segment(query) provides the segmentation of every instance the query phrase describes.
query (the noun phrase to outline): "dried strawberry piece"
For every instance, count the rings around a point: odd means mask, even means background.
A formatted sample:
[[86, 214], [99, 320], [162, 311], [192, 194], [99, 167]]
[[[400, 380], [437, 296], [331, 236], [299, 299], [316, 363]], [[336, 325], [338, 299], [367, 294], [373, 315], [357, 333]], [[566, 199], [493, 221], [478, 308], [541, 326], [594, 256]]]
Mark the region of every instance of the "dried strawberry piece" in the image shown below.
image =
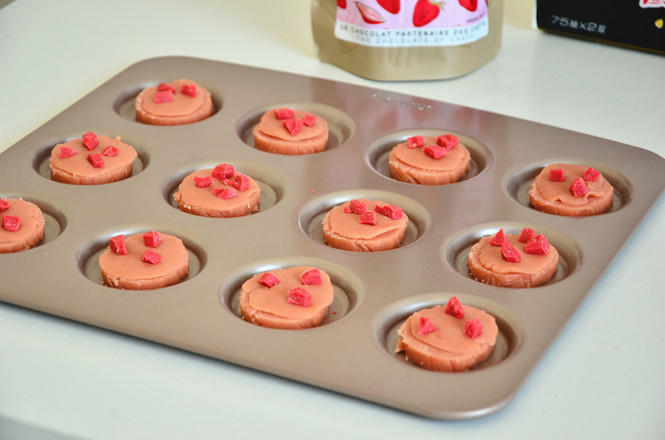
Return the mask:
[[162, 239], [158, 232], [154, 231], [150, 231], [143, 234], [143, 240], [145, 245], [149, 247], [157, 247], [162, 241]]
[[457, 136], [450, 134], [444, 134], [446, 135], [442, 135], [438, 136], [437, 140], [437, 144], [440, 146], [445, 148], [449, 150], [455, 148], [459, 143], [459, 139]]
[[111, 145], [108, 146], [108, 147], [103, 150], [101, 154], [104, 156], [110, 157], [114, 157], [118, 155], [119, 151], [117, 148]]
[[85, 145], [88, 150], [91, 150], [95, 148], [99, 143], [99, 142], [98, 138], [96, 134], [92, 132], [86, 132], [82, 137], [84, 145]]
[[89, 153], [88, 158], [87, 158], [93, 167], [98, 168], [104, 168], [104, 160], [101, 154], [99, 153]]
[[539, 234], [539, 235], [530, 241], [525, 245], [525, 252], [531, 254], [541, 255], [545, 255], [549, 252], [550, 246], [549, 242], [543, 234]]
[[461, 303], [457, 297], [452, 297], [448, 302], [445, 309], [445, 313], [446, 313], [458, 319], [463, 318], [465, 314], [464, 309]]
[[549, 175], [549, 179], [550, 181], [563, 182], [565, 181], [565, 173], [563, 168], [558, 168], [556, 169], [551, 169]]
[[3, 229], [12, 232], [17, 232], [21, 225], [21, 221], [20, 217], [5, 214], [2, 216], [3, 224], [2, 223]]
[[536, 233], [533, 229], [526, 227], [524, 228], [523, 228], [520, 234], [518, 241], [524, 243], [526, 243], [535, 238], [537, 234]]
[[307, 270], [300, 274], [301, 283], [304, 285], [322, 285], [323, 283], [321, 273], [318, 268], [313, 268]]
[[222, 181], [233, 177], [235, 173], [235, 170], [233, 166], [226, 163], [216, 165], [212, 172], [212, 177]]
[[9, 208], [10, 206], [10, 205], [9, 201], [4, 199], [0, 199], [0, 212], [5, 210]]
[[510, 242], [506, 241], [501, 247], [500, 251], [502, 256], [506, 261], [514, 263], [519, 263], [521, 260], [521, 254]]
[[473, 339], [477, 337], [482, 334], [483, 328], [482, 322], [477, 318], [475, 319], [469, 319], [465, 324], [464, 329], [464, 333], [469, 337]]
[[504, 245], [507, 241], [507, 239], [504, 231], [502, 227], [489, 241], [489, 244], [495, 246], [500, 246]]
[[180, 93], [186, 96], [193, 97], [197, 96], [196, 95], [196, 86], [193, 84], [184, 84], [181, 88]]
[[415, 136], [409, 137], [407, 139], [407, 144], [408, 148], [412, 149], [424, 146], [424, 138], [425, 137], [417, 135], [419, 136]]
[[296, 118], [291, 118], [293, 119], [288, 119], [283, 121], [283, 126], [287, 129], [291, 136], [294, 136], [298, 134], [301, 130], [303, 126], [303, 122], [302, 119]]
[[360, 223], [363, 224], [374, 226], [377, 224], [376, 217], [376, 213], [372, 211], [368, 211], [361, 214], [359, 220]]
[[158, 104], [162, 103], [171, 102], [174, 100], [174, 93], [170, 90], [165, 90], [163, 91], [159, 91], [155, 92], [154, 99], [154, 103]]
[[202, 177], [194, 176], [194, 181], [197, 187], [202, 188], [210, 186], [212, 183], [212, 177], [210, 176], [206, 176]]
[[574, 179], [573, 183], [570, 188], [570, 190], [575, 197], [581, 197], [588, 193], [588, 188], [583, 178], [582, 177]]
[[176, 89], [171, 84], [165, 83], [159, 83], [157, 87], [157, 91], [161, 91], [159, 92], [166, 91], [172, 91], [170, 92], [174, 94], [176, 93]]
[[281, 283], [279, 279], [274, 273], [270, 272], [266, 272], [259, 278], [258, 282], [265, 285], [269, 288], [270, 288], [279, 283]]
[[250, 178], [247, 176], [239, 173], [234, 175], [233, 179], [225, 179], [223, 183], [230, 185], [234, 187], [240, 191], [244, 191], [250, 188]]
[[144, 253], [141, 259], [141, 261], [151, 264], [157, 264], [161, 262], [163, 258], [163, 256], [155, 251], [151, 249], [147, 249]]
[[311, 294], [305, 289], [301, 287], [296, 287], [288, 291], [288, 298], [287, 302], [290, 304], [299, 305], [297, 306], [307, 307], [311, 306], [312, 300]]
[[216, 189], [212, 191], [217, 194], [218, 198], [220, 198], [224, 200], [229, 200], [234, 198], [238, 196], [238, 193], [235, 189], [231, 188], [214, 188]]
[[60, 149], [59, 158], [62, 159], [69, 158], [77, 154], [78, 154], [78, 152], [68, 147], [64, 146], [63, 145]]
[[117, 235], [109, 239], [109, 247], [111, 251], [119, 255], [127, 255], [128, 251], [126, 247], [124, 239], [126, 237], [123, 235]]
[[432, 145], [432, 146], [425, 147], [423, 151], [425, 155], [426, 155], [433, 158], [433, 159], [437, 160], [441, 158], [446, 155], [448, 150], [444, 147]]
[[398, 220], [402, 218], [403, 213], [401, 208], [394, 205], [384, 205], [382, 206], [377, 204], [374, 210], [378, 213], [383, 215], [393, 220]]
[[291, 109], [287, 108], [280, 108], [274, 110], [275, 117], [280, 120], [283, 120], [292, 118], [295, 116], [295, 112]]
[[307, 113], [302, 119], [304, 125], [310, 127], [311, 127], [316, 123], [317, 117], [314, 115], [310, 113]]
[[361, 200], [355, 199], [350, 200], [348, 204], [344, 206], [344, 213], [352, 213], [361, 215], [368, 210], [367, 204]]
[[418, 334], [420, 335], [424, 335], [436, 331], [437, 329], [436, 327], [429, 318], [422, 316], [419, 317], [418, 328]]
[[600, 177], [601, 173], [595, 169], [591, 167], [588, 168], [588, 169], [584, 171], [583, 176], [584, 181], [594, 182]]

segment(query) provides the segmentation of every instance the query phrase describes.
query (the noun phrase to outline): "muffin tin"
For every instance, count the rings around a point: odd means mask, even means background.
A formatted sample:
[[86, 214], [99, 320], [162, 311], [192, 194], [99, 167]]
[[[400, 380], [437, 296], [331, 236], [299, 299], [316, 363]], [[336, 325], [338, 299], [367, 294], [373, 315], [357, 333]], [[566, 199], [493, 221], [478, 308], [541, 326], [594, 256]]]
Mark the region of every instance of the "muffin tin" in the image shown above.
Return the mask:
[[[545, 125], [437, 101], [304, 76], [187, 57], [161, 57], [133, 64], [0, 155], [0, 198], [21, 197], [40, 206], [46, 218], [46, 237], [38, 247], [18, 253], [0, 255], [0, 300], [186, 350], [439, 420], [488, 416], [508, 404], [559, 333], [662, 194], [665, 184], [665, 159], [646, 150]], [[445, 302], [452, 296], [490, 312], [498, 321], [500, 332], [494, 352], [487, 361], [466, 373], [439, 373], [422, 370], [394, 352], [397, 329], [411, 312]], [[314, 265], [330, 273], [336, 296], [327, 318], [319, 328], [294, 331], [263, 328], [240, 319], [237, 298], [242, 282], [258, 272], [293, 265]], [[154, 230], [180, 236], [189, 251], [191, 262], [189, 277], [172, 287], [146, 291], [125, 291], [102, 286], [97, 260], [111, 236]], [[561, 254], [558, 272], [549, 283], [534, 289], [508, 289], [484, 285], [471, 278], [466, 267], [467, 250], [479, 239], [502, 228], [514, 234], [527, 226], [544, 233]], [[540, 168], [553, 161], [585, 164], [599, 169], [615, 188], [615, 201], [610, 213], [588, 218], [567, 218], [537, 212], [529, 206], [527, 189]], [[410, 219], [404, 243], [395, 250], [373, 253], [356, 253], [329, 248], [322, 239], [321, 219], [330, 207], [359, 196], [401, 206]], [[48, 154], [55, 144], [83, 135], [87, 130], [121, 138], [136, 148], [139, 154], [130, 179], [100, 186], [72, 186], [51, 181], [48, 169]], [[258, 181], [262, 189], [260, 212], [247, 217], [220, 219], [199, 217], [178, 211], [171, 196], [182, 178], [193, 170], [210, 167], [226, 161]], [[386, 161], [391, 147], [412, 135], [455, 133], [471, 152], [471, 169], [459, 183], [442, 186], [423, 186], [393, 181]], [[325, 152], [302, 156], [281, 156], [253, 149], [251, 131], [264, 111], [279, 105], [304, 109], [327, 119], [331, 137]], [[182, 78], [193, 79], [213, 94], [215, 115], [199, 123], [170, 127], [147, 126], [134, 121], [133, 99], [144, 87]]]

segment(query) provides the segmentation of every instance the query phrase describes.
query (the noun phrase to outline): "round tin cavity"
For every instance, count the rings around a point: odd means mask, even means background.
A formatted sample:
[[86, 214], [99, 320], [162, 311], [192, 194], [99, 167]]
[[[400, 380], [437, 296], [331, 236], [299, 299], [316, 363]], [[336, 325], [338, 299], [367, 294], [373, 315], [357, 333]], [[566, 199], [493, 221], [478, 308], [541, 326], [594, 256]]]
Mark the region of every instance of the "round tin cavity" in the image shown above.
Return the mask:
[[336, 206], [356, 198], [364, 198], [370, 200], [379, 200], [400, 207], [409, 219], [404, 238], [397, 249], [411, 244], [422, 238], [431, 227], [431, 218], [429, 212], [421, 205], [408, 198], [398, 194], [374, 190], [355, 190], [338, 192], [315, 198], [299, 209], [297, 220], [300, 230], [307, 236], [317, 243], [328, 246], [324, 239], [322, 221], [329, 210]]
[[352, 137], [356, 130], [356, 126], [350, 116], [338, 109], [323, 104], [310, 102], [286, 102], [284, 103], [276, 103], [270, 106], [257, 109], [247, 114], [238, 121], [236, 128], [238, 135], [245, 144], [254, 148], [254, 142], [253, 129], [259, 122], [264, 113], [276, 108], [289, 108], [307, 111], [315, 115], [324, 119], [328, 125], [328, 141], [326, 146], [324, 152], [338, 147]]
[[348, 270], [331, 262], [308, 257], [286, 257], [281, 259], [258, 262], [252, 265], [240, 268], [232, 275], [226, 279], [220, 290], [220, 302], [230, 313], [243, 320], [240, 309], [239, 298], [242, 286], [245, 281], [257, 274], [277, 269], [281, 269], [298, 266], [309, 266], [318, 268], [326, 272], [330, 277], [334, 293], [334, 298], [326, 316], [319, 327], [336, 323], [351, 313], [362, 296], [362, 285], [356, 276]]
[[[466, 146], [470, 153], [470, 166], [467, 172], [457, 183], [463, 182], [474, 178], [484, 172], [493, 163], [493, 158], [489, 149], [479, 141], [464, 134], [452, 131], [440, 129], [411, 129], [394, 132], [378, 138], [370, 145], [367, 154], [366, 159], [374, 171], [383, 176], [389, 179], [397, 181], [392, 176], [389, 164], [389, 156], [393, 148], [398, 144], [407, 141], [407, 138], [418, 135], [423, 136], [438, 136], [444, 134], [452, 134], [458, 137], [460, 142]], [[398, 181], [402, 183], [410, 184], [411, 183]], [[432, 185], [435, 186], [446, 186], [444, 185]]]
[[464, 230], [458, 233], [445, 243], [442, 250], [444, 257], [452, 268], [463, 276], [476, 281], [468, 269], [468, 257], [470, 248], [482, 238], [489, 235], [494, 235], [499, 229], [503, 228], [506, 234], [519, 234], [523, 228], [528, 227], [539, 233], [544, 234], [550, 244], [556, 248], [559, 253], [559, 258], [557, 270], [550, 280], [538, 287], [554, 284], [566, 278], [574, 273], [582, 266], [582, 252], [577, 243], [568, 237], [552, 229], [536, 225], [531, 225], [507, 221], [479, 225]]

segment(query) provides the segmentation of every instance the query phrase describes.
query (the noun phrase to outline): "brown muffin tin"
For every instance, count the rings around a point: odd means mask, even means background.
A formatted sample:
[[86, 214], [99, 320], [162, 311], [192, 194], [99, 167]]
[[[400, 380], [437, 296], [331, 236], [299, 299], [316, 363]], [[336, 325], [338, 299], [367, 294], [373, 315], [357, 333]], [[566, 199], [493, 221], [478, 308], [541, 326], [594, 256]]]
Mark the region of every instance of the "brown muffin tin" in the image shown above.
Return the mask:
[[[40, 206], [46, 215], [46, 237], [38, 247], [18, 253], [0, 255], [0, 300], [179, 348], [428, 417], [442, 419], [461, 419], [485, 416], [507, 405], [585, 297], [600, 279], [616, 257], [665, 188], [665, 160], [646, 150], [541, 124], [431, 100], [303, 76], [186, 57], [153, 58], [130, 66], [0, 155], [0, 198], [21, 197]], [[396, 330], [412, 311], [446, 302], [452, 296], [490, 312], [501, 328], [495, 351], [487, 361], [467, 373], [438, 373], [422, 370], [395, 354]], [[296, 265], [314, 265], [330, 273], [336, 297], [323, 326], [308, 330], [273, 330], [252, 325], [239, 318], [237, 296], [242, 282], [259, 271]], [[181, 237], [191, 256], [190, 276], [175, 286], [150, 291], [125, 291], [102, 286], [97, 259], [113, 235], [148, 231], [153, 229]], [[480, 238], [501, 228], [514, 234], [527, 226], [544, 233], [562, 255], [555, 278], [537, 289], [507, 289], [484, 285], [471, 279], [465, 264], [469, 247]], [[330, 207], [356, 197], [382, 200], [402, 207], [410, 219], [404, 243], [395, 250], [376, 253], [356, 253], [329, 248], [323, 241], [320, 220]], [[589, 218], [567, 218], [537, 212], [529, 206], [527, 187], [541, 168], [552, 162], [580, 163], [598, 168], [617, 190], [611, 212]], [[130, 179], [100, 186], [71, 186], [50, 180], [47, 155], [56, 144], [88, 132], [121, 137], [140, 153]], [[171, 196], [182, 178], [193, 170], [210, 167], [226, 161], [258, 181], [263, 191], [259, 213], [247, 217], [220, 219], [198, 217], [178, 211]], [[444, 186], [420, 186], [391, 180], [387, 160], [390, 148], [410, 135], [455, 133], [472, 153], [471, 169], [460, 182]], [[331, 136], [326, 152], [304, 156], [281, 156], [253, 149], [250, 130], [265, 110], [279, 106], [301, 107], [327, 119]], [[133, 99], [144, 87], [182, 78], [193, 79], [212, 92], [215, 115], [199, 123], [170, 127], [147, 126], [134, 121]]]

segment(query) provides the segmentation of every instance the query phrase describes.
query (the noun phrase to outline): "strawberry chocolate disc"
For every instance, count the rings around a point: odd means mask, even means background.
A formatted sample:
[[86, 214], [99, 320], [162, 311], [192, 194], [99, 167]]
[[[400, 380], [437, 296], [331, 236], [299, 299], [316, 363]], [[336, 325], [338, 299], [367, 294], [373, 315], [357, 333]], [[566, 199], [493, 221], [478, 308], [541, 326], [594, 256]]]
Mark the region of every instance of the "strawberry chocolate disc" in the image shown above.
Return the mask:
[[389, 156], [389, 164], [392, 177], [403, 182], [426, 185], [442, 185], [456, 182], [468, 172], [470, 165], [470, 151], [460, 142], [456, 136], [448, 134], [436, 137], [432, 136], [413, 136], [393, 148]]
[[260, 188], [256, 181], [248, 176], [236, 172], [231, 164], [221, 164], [214, 168], [198, 170], [185, 177], [174, 195], [179, 210], [197, 215], [208, 217], [237, 217], [251, 214], [259, 210], [260, 194]]
[[45, 221], [41, 209], [32, 203], [19, 199], [0, 199], [0, 253], [9, 253], [21, 251], [34, 247], [43, 239], [45, 230]]
[[132, 146], [121, 141], [120, 137], [113, 138], [102, 135], [98, 136], [91, 132], [87, 132], [82, 137], [57, 145], [52, 150], [49, 165], [52, 180], [63, 183], [79, 185], [94, 185], [110, 183], [125, 179], [131, 175], [133, 162], [137, 157], [137, 152]]
[[529, 190], [529, 198], [532, 205], [536, 210], [552, 214], [566, 216], [588, 216], [601, 214], [611, 210], [613, 202], [613, 186], [605, 179], [601, 173], [593, 168], [581, 165], [563, 164], [554, 164], [546, 166], [535, 179]]
[[305, 111], [287, 108], [279, 108], [268, 111], [264, 114], [257, 125], [253, 128], [254, 144], [255, 148], [267, 152], [286, 155], [299, 155], [317, 153], [325, 150], [328, 140], [328, 126], [325, 120], [311, 113]]
[[363, 252], [373, 252], [393, 249], [399, 246], [403, 239], [408, 225], [408, 217], [399, 207], [382, 202], [365, 199], [355, 199], [332, 208], [325, 216], [322, 221], [322, 225], [325, 242], [335, 248], [352, 251]]
[[210, 117], [213, 112], [213, 105], [211, 96], [208, 90], [202, 87], [193, 81], [184, 79], [166, 83], [161, 83], [156, 87], [149, 87], [143, 90], [136, 98], [135, 103], [136, 117], [139, 122], [151, 125], [167, 126], [187, 124], [199, 121]]
[[135, 234], [127, 237], [120, 235], [112, 237], [109, 241], [109, 247], [99, 256], [99, 264], [104, 283], [109, 286], [123, 289], [140, 290], [155, 289], [175, 284], [185, 277], [189, 271], [189, 254], [182, 241], [174, 236], [151, 231], [143, 234]]
[[258, 274], [243, 283], [239, 299], [242, 317], [249, 322], [265, 327], [280, 329], [299, 329], [315, 327], [322, 323], [334, 298], [334, 292], [330, 278], [326, 272], [314, 267], [299, 266], [285, 269], [278, 269]]
[[405, 352], [406, 359], [424, 369], [442, 372], [463, 372], [486, 360], [493, 352], [498, 332], [498, 327], [494, 317], [482, 310], [468, 305], [462, 306], [454, 296], [446, 306], [437, 306], [419, 311], [409, 316], [398, 332], [399, 337], [395, 352]]
[[559, 254], [556, 248], [549, 243], [543, 234], [539, 234], [528, 228], [524, 228], [521, 234], [505, 234], [502, 229], [493, 236], [486, 236], [470, 248], [468, 259], [468, 267], [470, 272], [476, 280], [486, 284], [500, 287], [521, 288], [536, 287], [550, 280], [557, 271], [559, 258]]

